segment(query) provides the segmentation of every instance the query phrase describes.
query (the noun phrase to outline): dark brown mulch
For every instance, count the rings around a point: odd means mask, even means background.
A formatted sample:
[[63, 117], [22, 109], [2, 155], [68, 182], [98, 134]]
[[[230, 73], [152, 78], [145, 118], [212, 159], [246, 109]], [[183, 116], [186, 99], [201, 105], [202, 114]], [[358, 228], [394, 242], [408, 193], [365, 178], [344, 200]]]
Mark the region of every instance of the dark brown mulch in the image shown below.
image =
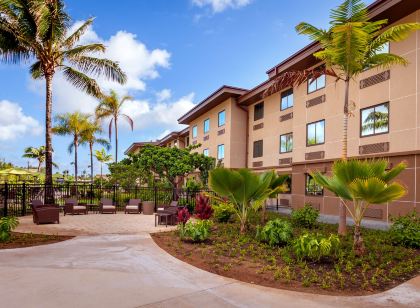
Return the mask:
[[59, 242], [67, 240], [73, 238], [72, 236], [50, 235], [41, 234], [23, 233], [12, 232], [11, 237], [8, 242], [0, 242], [0, 249], [8, 249], [28, 247], [35, 246], [50, 244]]

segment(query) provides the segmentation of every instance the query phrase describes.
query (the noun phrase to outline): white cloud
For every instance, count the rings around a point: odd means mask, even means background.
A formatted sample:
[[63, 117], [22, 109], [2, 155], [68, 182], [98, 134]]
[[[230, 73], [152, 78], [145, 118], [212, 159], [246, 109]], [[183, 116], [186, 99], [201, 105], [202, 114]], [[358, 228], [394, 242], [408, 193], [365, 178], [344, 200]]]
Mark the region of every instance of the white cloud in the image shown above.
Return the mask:
[[202, 7], [207, 6], [211, 6], [212, 9], [214, 13], [218, 13], [223, 11], [227, 9], [227, 8], [231, 8], [235, 9], [243, 7], [251, 3], [252, 0], [192, 0], [192, 3], [197, 6]]
[[172, 94], [170, 89], [164, 89], [156, 93], [156, 98], [158, 103], [166, 101], [171, 98]]
[[42, 133], [43, 129], [39, 122], [35, 119], [31, 117], [24, 114], [22, 109], [20, 105], [6, 100], [0, 100], [0, 140], [3, 141], [12, 140], [16, 138], [21, 137], [24, 135], [39, 135]]

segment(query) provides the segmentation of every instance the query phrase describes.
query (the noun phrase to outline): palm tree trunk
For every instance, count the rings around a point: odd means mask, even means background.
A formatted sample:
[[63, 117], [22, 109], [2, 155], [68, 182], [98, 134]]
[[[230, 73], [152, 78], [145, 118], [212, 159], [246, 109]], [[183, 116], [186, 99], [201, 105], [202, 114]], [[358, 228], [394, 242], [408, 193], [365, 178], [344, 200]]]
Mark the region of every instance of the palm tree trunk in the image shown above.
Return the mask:
[[101, 161], [100, 166], [101, 177], [100, 182], [100, 187], [102, 190], [102, 178], [103, 174], [102, 169], [102, 163]]
[[75, 178], [76, 190], [76, 194], [77, 196], [77, 192], [78, 176], [78, 142], [77, 138], [75, 138], [74, 143], [74, 162]]
[[117, 116], [114, 116], [115, 135], [115, 162], [118, 162], [118, 131], [117, 120]]
[[357, 223], [355, 224], [354, 233], [354, 238], [353, 249], [355, 253], [357, 256], [361, 256], [363, 255], [365, 251], [365, 247], [363, 242], [363, 238], [362, 237], [359, 223]]
[[[345, 83], [345, 87], [344, 108], [343, 129], [342, 152], [342, 159], [347, 161], [348, 155], [348, 150], [347, 146], [348, 142], [348, 128], [349, 106], [349, 93], [350, 79], [346, 77]], [[339, 223], [338, 232], [340, 235], [344, 235], [347, 233], [346, 222], [346, 209], [344, 205], [340, 201], [339, 208]]]
[[93, 184], [93, 144], [91, 143], [89, 143], [90, 151], [90, 163], [91, 171], [90, 169], [91, 173], [91, 184]]
[[39, 161], [38, 163], [37, 172], [40, 172], [42, 163], [42, 161]]
[[[53, 184], [52, 175], [52, 82], [53, 74], [45, 74], [46, 86], [46, 110], [45, 119], [46, 117], [45, 126], [45, 182], [46, 186], [50, 186]], [[51, 189], [47, 189], [45, 193], [45, 203], [54, 203], [54, 197]]]

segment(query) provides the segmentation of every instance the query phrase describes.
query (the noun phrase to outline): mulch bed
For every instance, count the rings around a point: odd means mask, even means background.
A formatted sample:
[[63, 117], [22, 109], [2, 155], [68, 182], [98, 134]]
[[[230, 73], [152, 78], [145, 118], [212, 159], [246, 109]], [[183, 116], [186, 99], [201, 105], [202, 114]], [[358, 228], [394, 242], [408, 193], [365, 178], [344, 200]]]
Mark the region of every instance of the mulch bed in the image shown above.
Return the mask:
[[[203, 243], [196, 243], [181, 241], [176, 231], [156, 233], [152, 234], [154, 241], [163, 249], [176, 258], [209, 272], [246, 282], [275, 288], [321, 294], [338, 295], [367, 295], [381, 292], [394, 287], [420, 274], [420, 250], [406, 248], [387, 244], [387, 232], [374, 230], [364, 230], [364, 237], [368, 253], [360, 259], [352, 254], [352, 231], [349, 227], [349, 235], [341, 240], [343, 255], [335, 260], [323, 260], [319, 262], [301, 261], [296, 260], [290, 247], [271, 247], [255, 240], [254, 232], [250, 231], [244, 236], [238, 236], [238, 225], [233, 223], [227, 224], [217, 224], [213, 225], [211, 238]], [[319, 224], [317, 230], [309, 230], [313, 232], [327, 234], [336, 232], [336, 225]], [[301, 229], [297, 233], [306, 231]]]
[[73, 236], [50, 235], [40, 234], [24, 233], [12, 232], [10, 240], [6, 242], [0, 242], [0, 249], [8, 249], [28, 247], [35, 246], [50, 244], [59, 242], [67, 240], [73, 238]]

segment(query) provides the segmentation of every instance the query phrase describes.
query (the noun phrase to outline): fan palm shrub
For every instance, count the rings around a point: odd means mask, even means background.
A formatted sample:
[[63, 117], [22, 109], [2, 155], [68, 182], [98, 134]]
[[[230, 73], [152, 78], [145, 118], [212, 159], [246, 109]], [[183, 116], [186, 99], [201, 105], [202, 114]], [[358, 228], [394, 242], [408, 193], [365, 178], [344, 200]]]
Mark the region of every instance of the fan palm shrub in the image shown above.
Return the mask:
[[93, 43], [85, 45], [80, 44], [80, 39], [93, 22], [93, 18], [88, 19], [77, 29], [71, 34], [71, 18], [65, 10], [64, 0], [0, 0], [0, 59], [7, 63], [19, 63], [34, 59], [35, 61], [30, 68], [32, 78], [45, 80], [46, 101], [45, 144], [46, 184], [52, 185], [52, 103], [53, 91], [52, 87], [54, 75], [61, 70], [65, 79], [78, 89], [90, 95], [97, 97], [103, 96], [95, 78], [101, 76], [119, 83], [126, 83], [126, 76], [117, 63], [105, 58], [92, 56], [96, 54], [101, 54], [105, 52], [105, 46], [101, 43]]
[[107, 154], [104, 148], [100, 149], [102, 150], [96, 150], [94, 155], [97, 160], [100, 164], [100, 172], [101, 178], [100, 183], [102, 189], [103, 171], [103, 164], [108, 162], [112, 161], [112, 155]]
[[223, 168], [217, 168], [211, 171], [210, 170], [209, 183], [210, 188], [220, 196], [219, 201], [224, 203], [226, 200], [221, 198], [227, 198], [230, 203], [233, 204], [234, 211], [240, 222], [240, 232], [241, 234], [245, 233], [248, 220], [248, 215], [251, 210], [260, 208], [261, 206], [267, 198], [278, 190], [278, 188], [273, 189], [270, 186], [275, 175], [273, 172], [268, 172], [260, 174], [253, 173], [247, 169], [232, 170]]
[[329, 190], [339, 197], [341, 203], [349, 212], [355, 223], [354, 230], [354, 240], [353, 247], [356, 254], [361, 255], [365, 253], [365, 248], [361, 232], [361, 224], [365, 213], [369, 206], [373, 204], [384, 204], [399, 199], [405, 195], [406, 189], [399, 183], [393, 180], [406, 168], [406, 164], [402, 162], [388, 171], [388, 161], [384, 160], [374, 160], [370, 161], [354, 160], [341, 160], [335, 162], [332, 168], [332, 175], [328, 176], [318, 172], [312, 174], [315, 181], [320, 185]]

